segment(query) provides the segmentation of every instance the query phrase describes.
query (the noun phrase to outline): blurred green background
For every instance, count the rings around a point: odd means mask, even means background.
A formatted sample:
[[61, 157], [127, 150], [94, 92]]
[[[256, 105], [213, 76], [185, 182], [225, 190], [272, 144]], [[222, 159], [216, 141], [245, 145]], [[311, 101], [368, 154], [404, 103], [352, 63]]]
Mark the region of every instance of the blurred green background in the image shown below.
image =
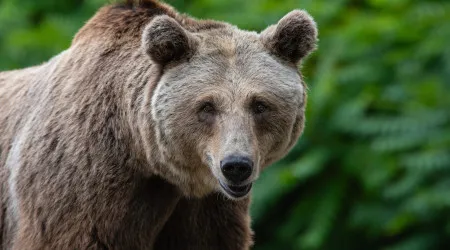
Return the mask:
[[[286, 158], [267, 170], [257, 183], [254, 193], [252, 210], [257, 250], [286, 249], [375, 249], [397, 250], [450, 249], [450, 1], [427, 0], [246, 0], [166, 0], [173, 6], [196, 17], [224, 20], [245, 28], [259, 31], [274, 23], [290, 10], [297, 8], [306, 9], [316, 18], [320, 32], [319, 49], [302, 66], [309, 88], [306, 132], [293, 151]], [[96, 10], [109, 0], [0, 0], [0, 70], [20, 68], [40, 63], [68, 47], [71, 39], [77, 31]]]

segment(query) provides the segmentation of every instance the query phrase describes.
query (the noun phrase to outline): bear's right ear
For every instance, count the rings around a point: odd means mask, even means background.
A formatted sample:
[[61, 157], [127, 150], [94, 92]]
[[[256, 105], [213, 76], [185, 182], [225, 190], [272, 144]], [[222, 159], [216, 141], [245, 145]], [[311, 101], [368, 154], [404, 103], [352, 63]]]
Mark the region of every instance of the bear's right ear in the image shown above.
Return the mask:
[[145, 28], [142, 38], [142, 46], [145, 51], [153, 61], [161, 65], [165, 65], [173, 61], [176, 61], [189, 56], [194, 52], [196, 45], [196, 39], [176, 21], [172, 18], [165, 15], [155, 17]]

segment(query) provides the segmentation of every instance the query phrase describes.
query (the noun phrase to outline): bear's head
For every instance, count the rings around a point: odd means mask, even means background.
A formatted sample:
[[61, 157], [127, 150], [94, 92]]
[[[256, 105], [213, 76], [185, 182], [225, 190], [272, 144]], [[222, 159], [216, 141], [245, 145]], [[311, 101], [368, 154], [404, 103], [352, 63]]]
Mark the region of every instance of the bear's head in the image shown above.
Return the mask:
[[298, 68], [301, 60], [314, 50], [317, 40], [317, 31], [315, 22], [305, 11], [294, 10], [281, 19], [276, 25], [272, 25], [260, 33], [244, 31], [230, 25], [220, 28], [198, 31], [186, 28], [184, 24], [166, 15], [157, 16], [145, 27], [142, 39], [142, 47], [154, 63], [161, 66], [162, 74], [152, 95], [152, 116], [158, 148], [162, 164], [166, 170], [163, 177], [180, 187], [186, 196], [199, 197], [215, 191], [222, 191], [228, 198], [239, 199], [247, 195], [262, 169], [285, 155], [295, 143], [303, 130], [306, 99], [306, 88]]

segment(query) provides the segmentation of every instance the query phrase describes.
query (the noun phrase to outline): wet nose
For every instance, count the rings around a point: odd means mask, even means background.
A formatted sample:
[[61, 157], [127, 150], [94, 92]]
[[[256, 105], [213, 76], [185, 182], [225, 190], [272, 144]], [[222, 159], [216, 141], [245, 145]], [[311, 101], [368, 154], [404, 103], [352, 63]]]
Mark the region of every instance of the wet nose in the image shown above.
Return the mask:
[[253, 171], [253, 163], [248, 157], [238, 156], [229, 156], [220, 162], [221, 166], [221, 170], [224, 176], [232, 183], [238, 185], [248, 179], [251, 175]]

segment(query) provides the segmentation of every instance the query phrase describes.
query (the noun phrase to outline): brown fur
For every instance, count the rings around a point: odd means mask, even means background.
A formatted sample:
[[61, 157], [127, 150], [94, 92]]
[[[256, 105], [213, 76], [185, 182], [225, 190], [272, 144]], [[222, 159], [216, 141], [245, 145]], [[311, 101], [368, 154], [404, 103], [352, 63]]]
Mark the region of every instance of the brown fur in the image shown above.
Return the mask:
[[[0, 73], [0, 249], [249, 249], [252, 244], [249, 213], [249, 196], [239, 199], [227, 196], [217, 183], [222, 177], [218, 165], [223, 157], [236, 152], [249, 155], [257, 166], [248, 182], [256, 180], [260, 170], [285, 155], [295, 142], [303, 129], [306, 95], [303, 80], [295, 65], [315, 47], [317, 33], [314, 22], [305, 12], [295, 11], [261, 34], [243, 31], [226, 23], [198, 20], [179, 14], [169, 6], [156, 1], [142, 0], [102, 8], [77, 34], [70, 48], [42, 65], [21, 70]], [[253, 113], [255, 100], [262, 100], [270, 106], [264, 113]], [[215, 105], [214, 112], [205, 112], [200, 108], [207, 101]]]

